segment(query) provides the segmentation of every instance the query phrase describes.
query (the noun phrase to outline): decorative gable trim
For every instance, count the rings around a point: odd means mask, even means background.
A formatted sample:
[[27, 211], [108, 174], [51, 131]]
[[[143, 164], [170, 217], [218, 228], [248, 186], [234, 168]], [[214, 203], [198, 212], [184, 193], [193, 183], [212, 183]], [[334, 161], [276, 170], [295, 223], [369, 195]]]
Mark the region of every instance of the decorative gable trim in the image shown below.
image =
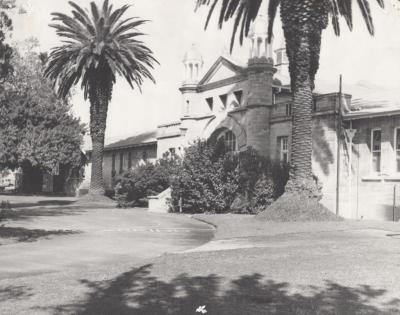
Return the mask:
[[[241, 76], [242, 76], [246, 73], [244, 68], [233, 63], [233, 62], [226, 58], [222, 56], [220, 56], [200, 81], [199, 84], [200, 86], [208, 84], [210, 80], [215, 74], [221, 66], [224, 66], [236, 74], [232, 77]], [[214, 83], [218, 82], [219, 81], [215, 81]], [[224, 80], [219, 80], [222, 81]]]

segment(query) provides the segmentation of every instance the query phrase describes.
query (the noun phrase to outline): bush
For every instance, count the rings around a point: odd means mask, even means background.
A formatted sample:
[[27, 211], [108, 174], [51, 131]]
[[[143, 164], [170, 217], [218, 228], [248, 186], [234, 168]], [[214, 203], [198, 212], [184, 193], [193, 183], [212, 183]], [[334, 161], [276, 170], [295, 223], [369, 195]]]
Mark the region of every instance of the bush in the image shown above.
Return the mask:
[[182, 196], [182, 212], [199, 213], [208, 212], [221, 213], [229, 211], [231, 205], [237, 193], [239, 185], [238, 179], [237, 156], [227, 153], [220, 142], [214, 146], [204, 141], [198, 141], [191, 146], [187, 148], [179, 170], [172, 179], [171, 203], [173, 211], [179, 209], [179, 201]]
[[118, 207], [147, 206], [147, 196], [155, 195], [163, 191], [169, 187], [172, 176], [176, 171], [177, 166], [181, 163], [178, 155], [167, 153], [155, 163], [147, 162], [125, 173], [118, 177], [114, 189], [115, 193], [115, 197]]
[[233, 212], [238, 213], [257, 213], [262, 209], [269, 205], [283, 193], [285, 185], [288, 179], [288, 166], [261, 156], [255, 150], [250, 148], [243, 152], [237, 153], [228, 152], [222, 140], [212, 143], [204, 141], [197, 141], [186, 149], [183, 158], [173, 155], [167, 154], [155, 163], [146, 163], [124, 174], [117, 179], [115, 187], [115, 197], [119, 207], [142, 206], [146, 204], [148, 196], [158, 194], [171, 186], [171, 198], [170, 203], [171, 211], [180, 211], [181, 206], [184, 213], [202, 213], [206, 212], [217, 213]]
[[239, 192], [242, 196], [239, 198], [243, 200], [242, 205], [247, 208], [239, 208], [239, 203], [236, 203], [233, 208], [234, 212], [239, 213], [257, 213], [270, 204], [280, 196], [282, 195], [285, 190], [285, 186], [289, 177], [289, 168], [288, 164], [282, 163], [259, 155], [256, 150], [249, 148], [247, 150], [239, 153], [239, 185], [240, 187]]
[[235, 213], [258, 213], [261, 208], [270, 204], [282, 194], [288, 178], [288, 166], [260, 156], [255, 150], [250, 148], [243, 152], [237, 153], [227, 152], [222, 142], [218, 142], [214, 145], [203, 141], [198, 141], [187, 149], [178, 173], [174, 177], [172, 181], [172, 198], [171, 202], [173, 211], [179, 209], [179, 201], [182, 196], [182, 212], [201, 213], [205, 212], [220, 213], [231, 211]]

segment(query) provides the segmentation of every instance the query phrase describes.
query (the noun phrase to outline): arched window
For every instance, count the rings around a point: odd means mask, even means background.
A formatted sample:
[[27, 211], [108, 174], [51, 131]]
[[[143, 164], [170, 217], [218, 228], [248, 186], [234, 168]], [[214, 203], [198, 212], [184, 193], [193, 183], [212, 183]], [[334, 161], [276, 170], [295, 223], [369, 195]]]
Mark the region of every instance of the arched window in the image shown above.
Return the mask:
[[236, 137], [233, 132], [229, 130], [230, 131], [226, 131], [224, 135], [223, 134], [225, 146], [227, 147], [229, 151], [236, 151]]
[[234, 133], [230, 130], [226, 128], [222, 128], [212, 134], [211, 139], [217, 143], [221, 143], [221, 141], [229, 152], [233, 152], [238, 151], [237, 139]]

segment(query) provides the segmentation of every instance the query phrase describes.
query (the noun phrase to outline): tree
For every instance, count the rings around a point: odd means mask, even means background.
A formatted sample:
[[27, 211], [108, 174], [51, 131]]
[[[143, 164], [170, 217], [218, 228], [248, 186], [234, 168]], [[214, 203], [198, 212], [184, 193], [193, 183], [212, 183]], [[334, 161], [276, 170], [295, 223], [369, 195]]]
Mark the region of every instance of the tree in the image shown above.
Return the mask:
[[6, 12], [7, 10], [15, 8], [15, 0], [0, 0], [0, 81], [3, 81], [12, 71], [11, 60], [13, 53], [11, 46], [4, 41], [6, 41], [7, 33], [11, 32], [13, 27], [11, 19]]
[[43, 78], [43, 63], [34, 51], [37, 46], [37, 40], [26, 41], [21, 49], [14, 49], [14, 55], [12, 61], [13, 72], [7, 76], [6, 80], [0, 87], [0, 168], [16, 169], [22, 167], [24, 175], [24, 191], [32, 192], [41, 188], [42, 172], [54, 173], [62, 172], [66, 173], [82, 166], [81, 148], [85, 128], [79, 119], [73, 117], [70, 112], [71, 107], [67, 100], [60, 100], [54, 91], [51, 82]]
[[[316, 1], [298, 0], [269, 0], [268, 5], [268, 40], [271, 41], [274, 22], [278, 9], [280, 5], [280, 14], [286, 43], [291, 81], [293, 105], [292, 146], [290, 179], [285, 191], [303, 192], [313, 188], [312, 169], [312, 91], [314, 87], [315, 76], [319, 67], [319, 61], [322, 31], [328, 26], [330, 16], [336, 35], [340, 35], [339, 17], [343, 17], [347, 23], [348, 27], [352, 30], [352, 0], [320, 0]], [[206, 5], [211, 5], [206, 23], [206, 28], [218, 3], [221, 3], [218, 25], [220, 29], [226, 21], [234, 18], [231, 46], [232, 51], [237, 32], [240, 28], [239, 39], [242, 44], [244, 36], [248, 34], [251, 23], [257, 16], [263, 0], [197, 0], [197, 6]], [[358, 4], [370, 35], [374, 35], [374, 29], [369, 2], [368, 0], [357, 0]], [[376, 0], [381, 7], [385, 6], [383, 0]]]
[[92, 141], [92, 165], [91, 180], [89, 192], [93, 195], [104, 195], [105, 189], [102, 174], [104, 139], [108, 106], [111, 99], [113, 86], [116, 81], [116, 74], [124, 77], [133, 89], [135, 85], [140, 89], [144, 79], [155, 81], [149, 70], [157, 62], [153, 56], [152, 51], [137, 38], [143, 34], [136, 29], [144, 24], [145, 20], [134, 18], [122, 19], [123, 14], [128, 10], [129, 6], [125, 5], [118, 9], [113, 11], [111, 5], [105, 0], [101, 9], [92, 1], [91, 6], [91, 19], [86, 11], [73, 2], [69, 2], [73, 8], [71, 17], [61, 13], [52, 13], [55, 24], [49, 25], [55, 28], [57, 33], [63, 40], [63, 45], [55, 48], [51, 51], [45, 74], [53, 81], [61, 97], [66, 97], [73, 86], [81, 80], [81, 86], [84, 91], [84, 98], [90, 100], [90, 133]]

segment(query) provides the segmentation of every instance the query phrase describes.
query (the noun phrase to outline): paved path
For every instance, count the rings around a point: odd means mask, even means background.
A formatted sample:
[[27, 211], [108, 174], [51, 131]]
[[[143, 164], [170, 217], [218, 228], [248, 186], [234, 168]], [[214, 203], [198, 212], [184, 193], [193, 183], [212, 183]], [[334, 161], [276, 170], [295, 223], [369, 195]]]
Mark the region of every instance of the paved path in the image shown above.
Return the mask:
[[[29, 241], [19, 242], [0, 246], [0, 314], [50, 314], [49, 307], [55, 307], [58, 303], [71, 301], [83, 293], [84, 286], [81, 282], [82, 279], [103, 280], [135, 266], [139, 266], [144, 260], [155, 257], [167, 252], [177, 252], [200, 246], [211, 239], [214, 231], [210, 226], [182, 215], [154, 214], [141, 209], [92, 209], [88, 210], [66, 206], [56, 207], [48, 199], [46, 203], [37, 204], [24, 202], [22, 207], [17, 210], [17, 215], [4, 223], [7, 228], [23, 229], [23, 231], [38, 231]], [[54, 231], [54, 234], [46, 235], [47, 231]]]

